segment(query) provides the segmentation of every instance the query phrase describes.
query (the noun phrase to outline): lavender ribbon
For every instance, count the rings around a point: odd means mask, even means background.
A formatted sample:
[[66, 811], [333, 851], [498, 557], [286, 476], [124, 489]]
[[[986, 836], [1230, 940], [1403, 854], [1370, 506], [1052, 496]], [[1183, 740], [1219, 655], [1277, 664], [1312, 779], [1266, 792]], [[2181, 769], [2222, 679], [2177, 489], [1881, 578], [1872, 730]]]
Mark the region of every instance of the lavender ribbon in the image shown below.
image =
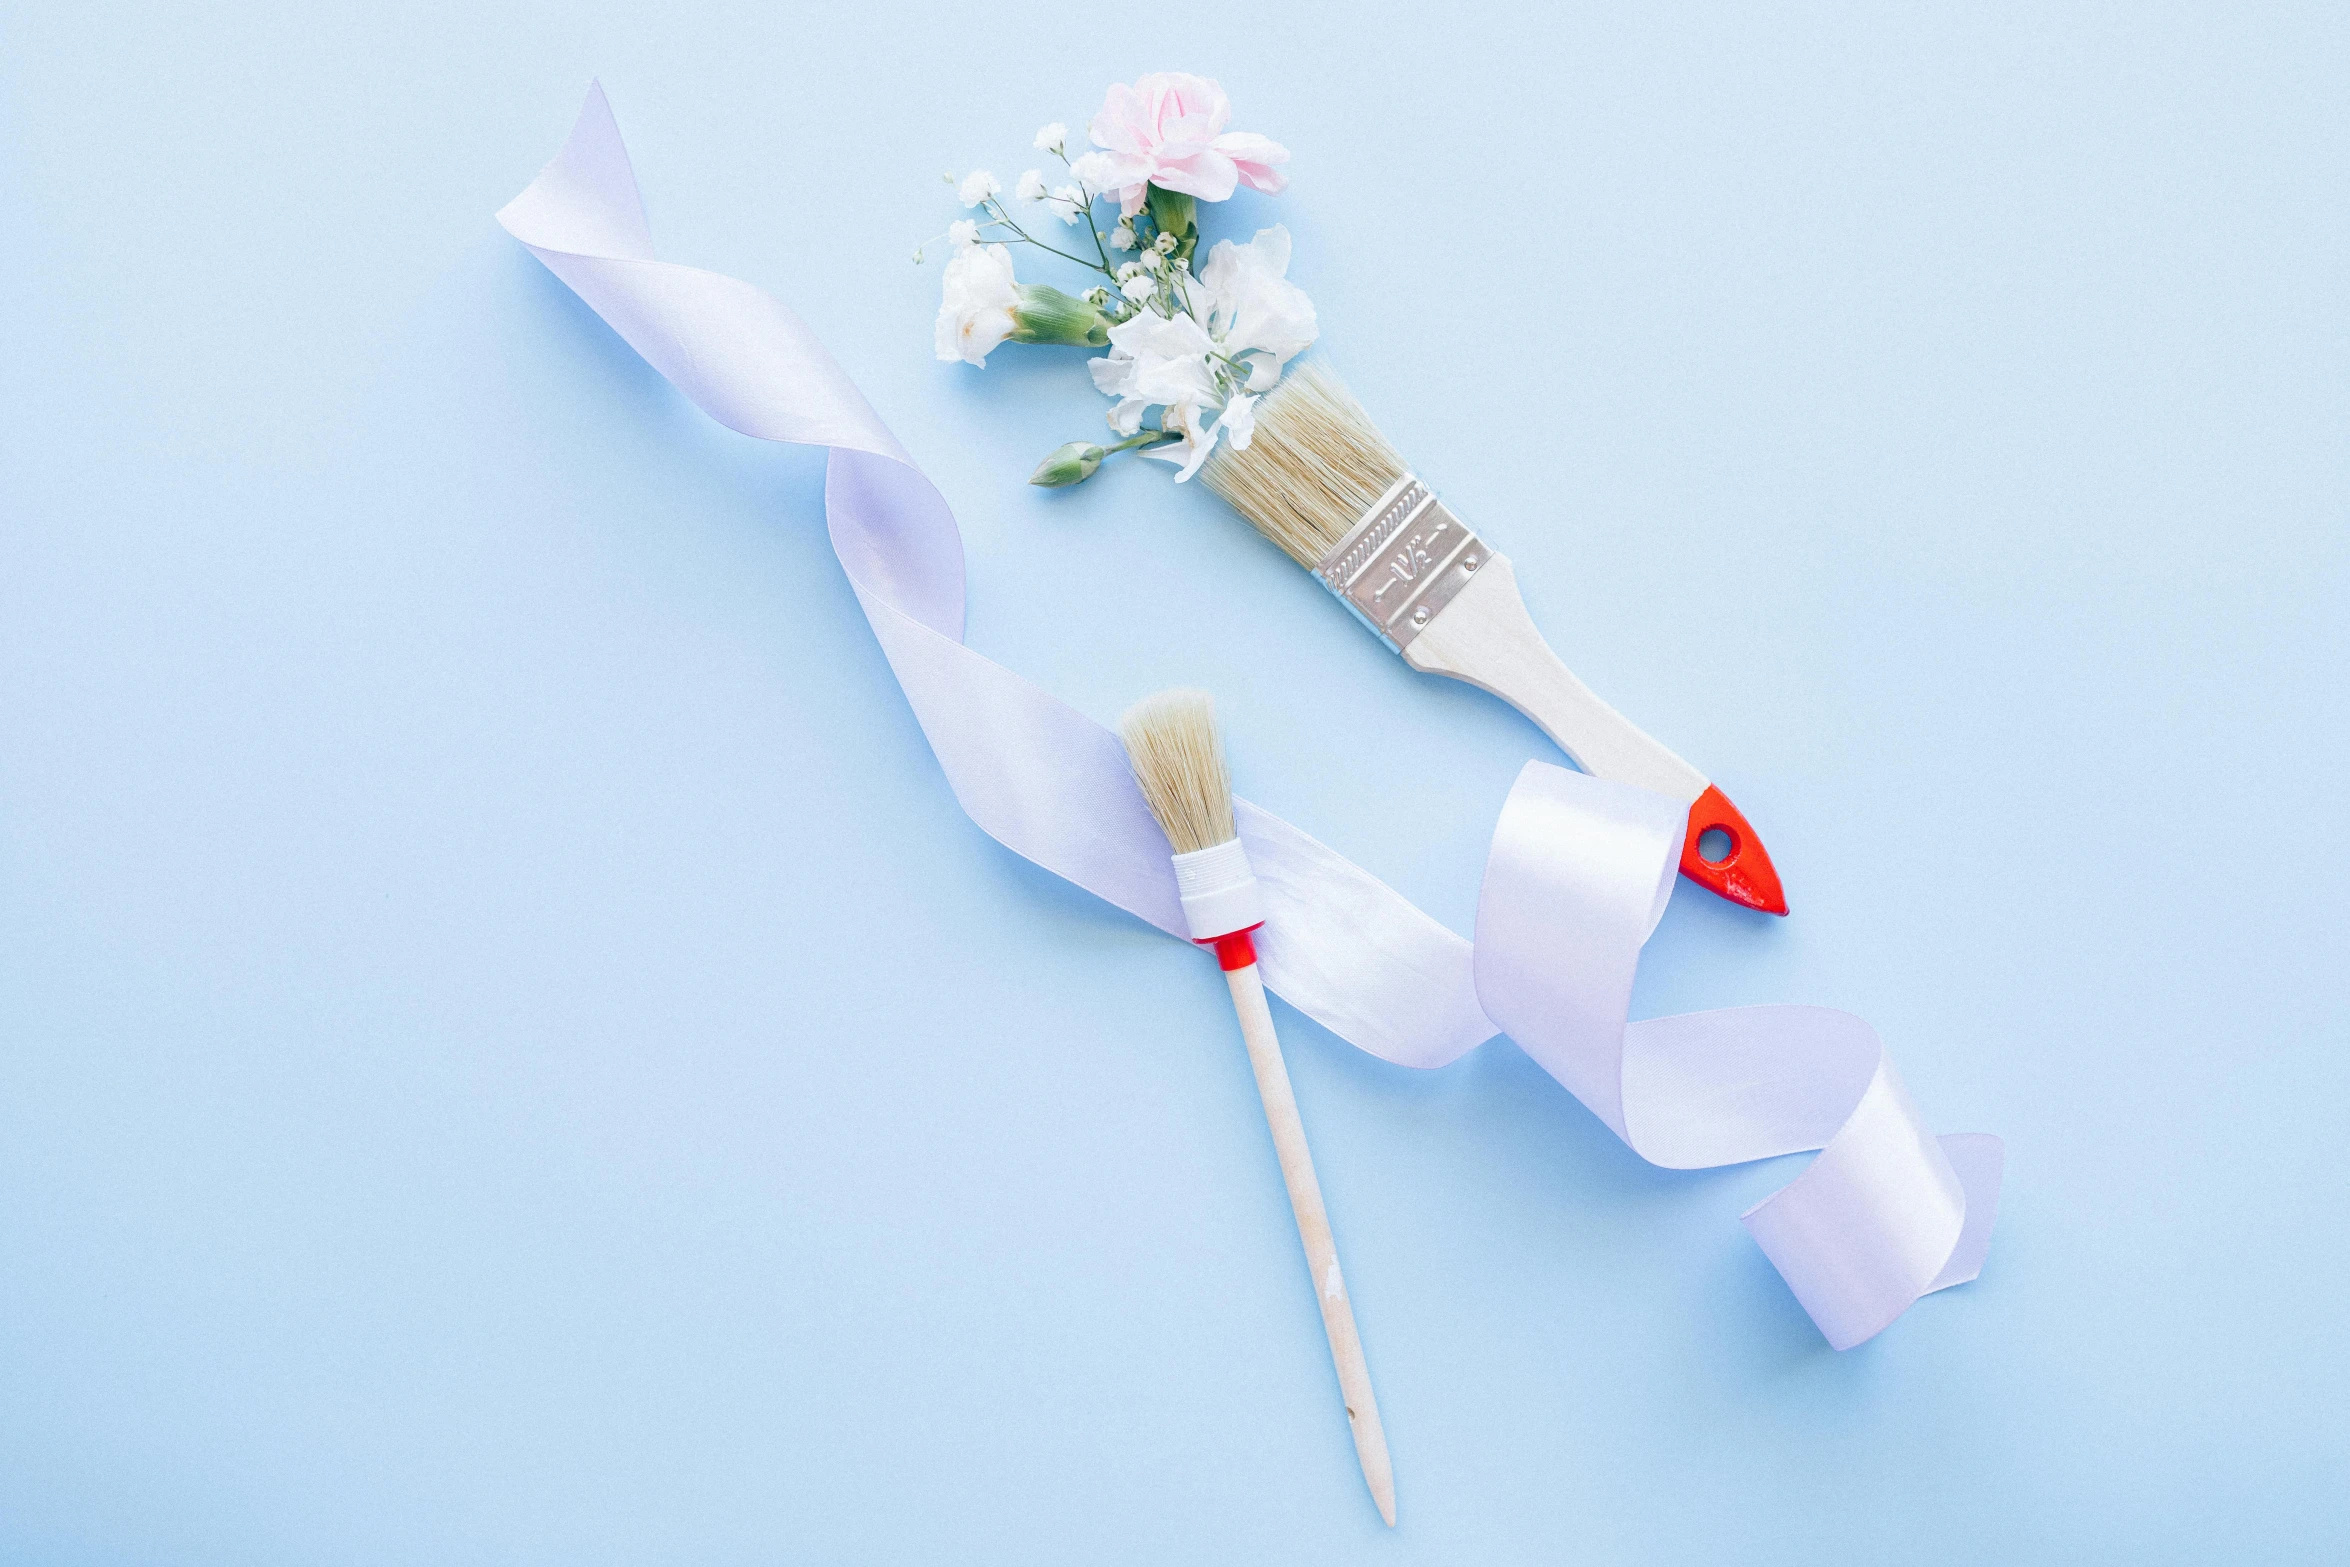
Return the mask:
[[[1643, 1158], [1671, 1168], [1701, 1168], [1820, 1148], [1804, 1174], [1742, 1217], [1832, 1346], [1845, 1349], [1879, 1332], [1923, 1294], [1974, 1278], [1989, 1247], [2003, 1152], [1995, 1136], [1930, 1134], [1869, 1025], [1835, 1010], [1768, 1005], [1627, 1022], [1632, 973], [1671, 891], [1682, 830], [1681, 808], [1645, 791], [1530, 761], [1511, 790], [1492, 839], [1472, 945], [1292, 824], [1241, 800], [1240, 830], [1265, 892], [1269, 916], [1258, 947], [1268, 985], [1304, 1013], [1365, 1051], [1404, 1066], [1439, 1067], [1501, 1030], [1509, 1034]], [[498, 220], [692, 401], [723, 424], [756, 438], [828, 447], [825, 502], [831, 544], [959, 802], [977, 824], [1004, 845], [1172, 935], [1185, 935], [1170, 858], [1112, 732], [965, 645], [962, 541], [948, 505], [792, 311], [749, 283], [657, 259], [630, 162], [600, 84], [594, 85], [561, 151]]]

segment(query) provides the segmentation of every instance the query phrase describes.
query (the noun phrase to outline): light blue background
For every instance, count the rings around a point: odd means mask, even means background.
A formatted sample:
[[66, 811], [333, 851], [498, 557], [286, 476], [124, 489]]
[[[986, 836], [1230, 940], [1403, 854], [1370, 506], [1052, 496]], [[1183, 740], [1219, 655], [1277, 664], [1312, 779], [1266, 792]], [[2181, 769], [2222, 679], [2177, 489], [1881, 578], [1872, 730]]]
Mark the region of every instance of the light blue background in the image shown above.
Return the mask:
[[[11, 7], [0, 64], [7, 225], [0, 419], [0, 1559], [12, 1564], [1003, 1562], [2319, 1562], [2345, 1553], [2345, 732], [2350, 31], [2338, 6], [1645, 9], [1643, 16], [1446, 6], [645, 6]], [[1713, 772], [1769, 836], [1796, 912], [1769, 922], [1683, 889], [1647, 957], [1640, 1013], [1783, 999], [1851, 1007], [1878, 1024], [1935, 1125], [2008, 1137], [2009, 1185], [1988, 1272], [1848, 1355], [1828, 1351], [1734, 1218], [1797, 1163], [1684, 1175], [1647, 1169], [1505, 1040], [1432, 1075], [1389, 1068], [1282, 1013], [1394, 1446], [1404, 1525], [1387, 1535], [1362, 1493], [1259, 1114], [1212, 967], [1000, 850], [958, 814], [820, 536], [818, 459], [728, 435], [687, 406], [490, 221], [557, 146], [592, 74], [609, 84], [666, 254], [759, 282], [799, 308], [946, 491], [967, 531], [974, 644], [1100, 717], [1177, 680], [1220, 693], [1243, 786], [1466, 931], [1487, 832], [1535, 731], [1474, 690], [1412, 676], [1212, 501], [1136, 464], [1063, 496], [1022, 487], [1035, 457], [1101, 418], [1074, 354], [1007, 351], [983, 374], [930, 358], [936, 273], [906, 255], [955, 215], [937, 171], [1025, 168], [1036, 123], [1085, 120], [1105, 81], [1163, 65], [1220, 75], [1252, 128], [1295, 148], [1293, 192], [1213, 212], [1212, 235], [1286, 220], [1332, 356], [1428, 475], [1512, 554], [1560, 651], [1622, 708]]]

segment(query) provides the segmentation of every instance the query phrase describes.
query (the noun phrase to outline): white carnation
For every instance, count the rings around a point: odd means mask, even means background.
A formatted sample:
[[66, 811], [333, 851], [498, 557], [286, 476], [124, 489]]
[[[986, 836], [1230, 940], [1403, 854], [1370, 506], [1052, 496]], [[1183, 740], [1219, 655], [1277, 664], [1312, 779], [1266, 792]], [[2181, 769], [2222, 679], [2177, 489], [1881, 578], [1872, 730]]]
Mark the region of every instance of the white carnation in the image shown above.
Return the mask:
[[935, 328], [935, 351], [942, 361], [984, 365], [987, 354], [1002, 343], [1016, 327], [1013, 309], [1020, 295], [1008, 249], [1001, 244], [983, 246], [975, 244], [959, 250], [947, 266], [942, 284], [942, 301]]

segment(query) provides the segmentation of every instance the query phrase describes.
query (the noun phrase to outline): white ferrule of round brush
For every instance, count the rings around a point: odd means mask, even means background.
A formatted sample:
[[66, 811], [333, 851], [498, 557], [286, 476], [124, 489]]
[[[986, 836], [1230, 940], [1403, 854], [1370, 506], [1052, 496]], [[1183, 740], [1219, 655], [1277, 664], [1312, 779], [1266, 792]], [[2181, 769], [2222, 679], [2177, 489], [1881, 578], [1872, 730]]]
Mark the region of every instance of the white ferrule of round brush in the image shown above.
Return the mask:
[[1264, 898], [1240, 839], [1236, 838], [1173, 858], [1180, 899], [1192, 940], [1199, 944], [1213, 946], [1227, 972], [1256, 962], [1251, 934], [1265, 919]]
[[1203, 691], [1168, 691], [1140, 702], [1121, 719], [1120, 731], [1145, 802], [1169, 840], [1186, 927], [1195, 943], [1215, 949], [1229, 987], [1303, 1245], [1363, 1475], [1385, 1523], [1396, 1522], [1392, 1466], [1331, 1230], [1267, 1000], [1251, 934], [1265, 921], [1264, 899], [1234, 825], [1230, 786], [1210, 699]]

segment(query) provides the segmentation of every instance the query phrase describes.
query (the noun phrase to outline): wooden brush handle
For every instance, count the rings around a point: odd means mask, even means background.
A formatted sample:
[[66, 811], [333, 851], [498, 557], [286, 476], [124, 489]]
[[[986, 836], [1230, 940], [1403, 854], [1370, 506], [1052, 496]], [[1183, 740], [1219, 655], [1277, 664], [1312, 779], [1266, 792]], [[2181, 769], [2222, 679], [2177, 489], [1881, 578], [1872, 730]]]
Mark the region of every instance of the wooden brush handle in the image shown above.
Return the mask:
[[1258, 967], [1252, 963], [1226, 974], [1313, 1280], [1362, 1471], [1384, 1521], [1391, 1526], [1396, 1522], [1392, 1467], [1363, 1352], [1301, 1120], [1274, 1027]]
[[1509, 558], [1491, 552], [1472, 580], [1403, 648], [1402, 657], [1415, 669], [1459, 679], [1500, 696], [1535, 722], [1588, 774], [1643, 786], [1687, 805], [1708, 788], [1706, 777], [1620, 715], [1579, 680], [1550, 649], [1525, 609]]

